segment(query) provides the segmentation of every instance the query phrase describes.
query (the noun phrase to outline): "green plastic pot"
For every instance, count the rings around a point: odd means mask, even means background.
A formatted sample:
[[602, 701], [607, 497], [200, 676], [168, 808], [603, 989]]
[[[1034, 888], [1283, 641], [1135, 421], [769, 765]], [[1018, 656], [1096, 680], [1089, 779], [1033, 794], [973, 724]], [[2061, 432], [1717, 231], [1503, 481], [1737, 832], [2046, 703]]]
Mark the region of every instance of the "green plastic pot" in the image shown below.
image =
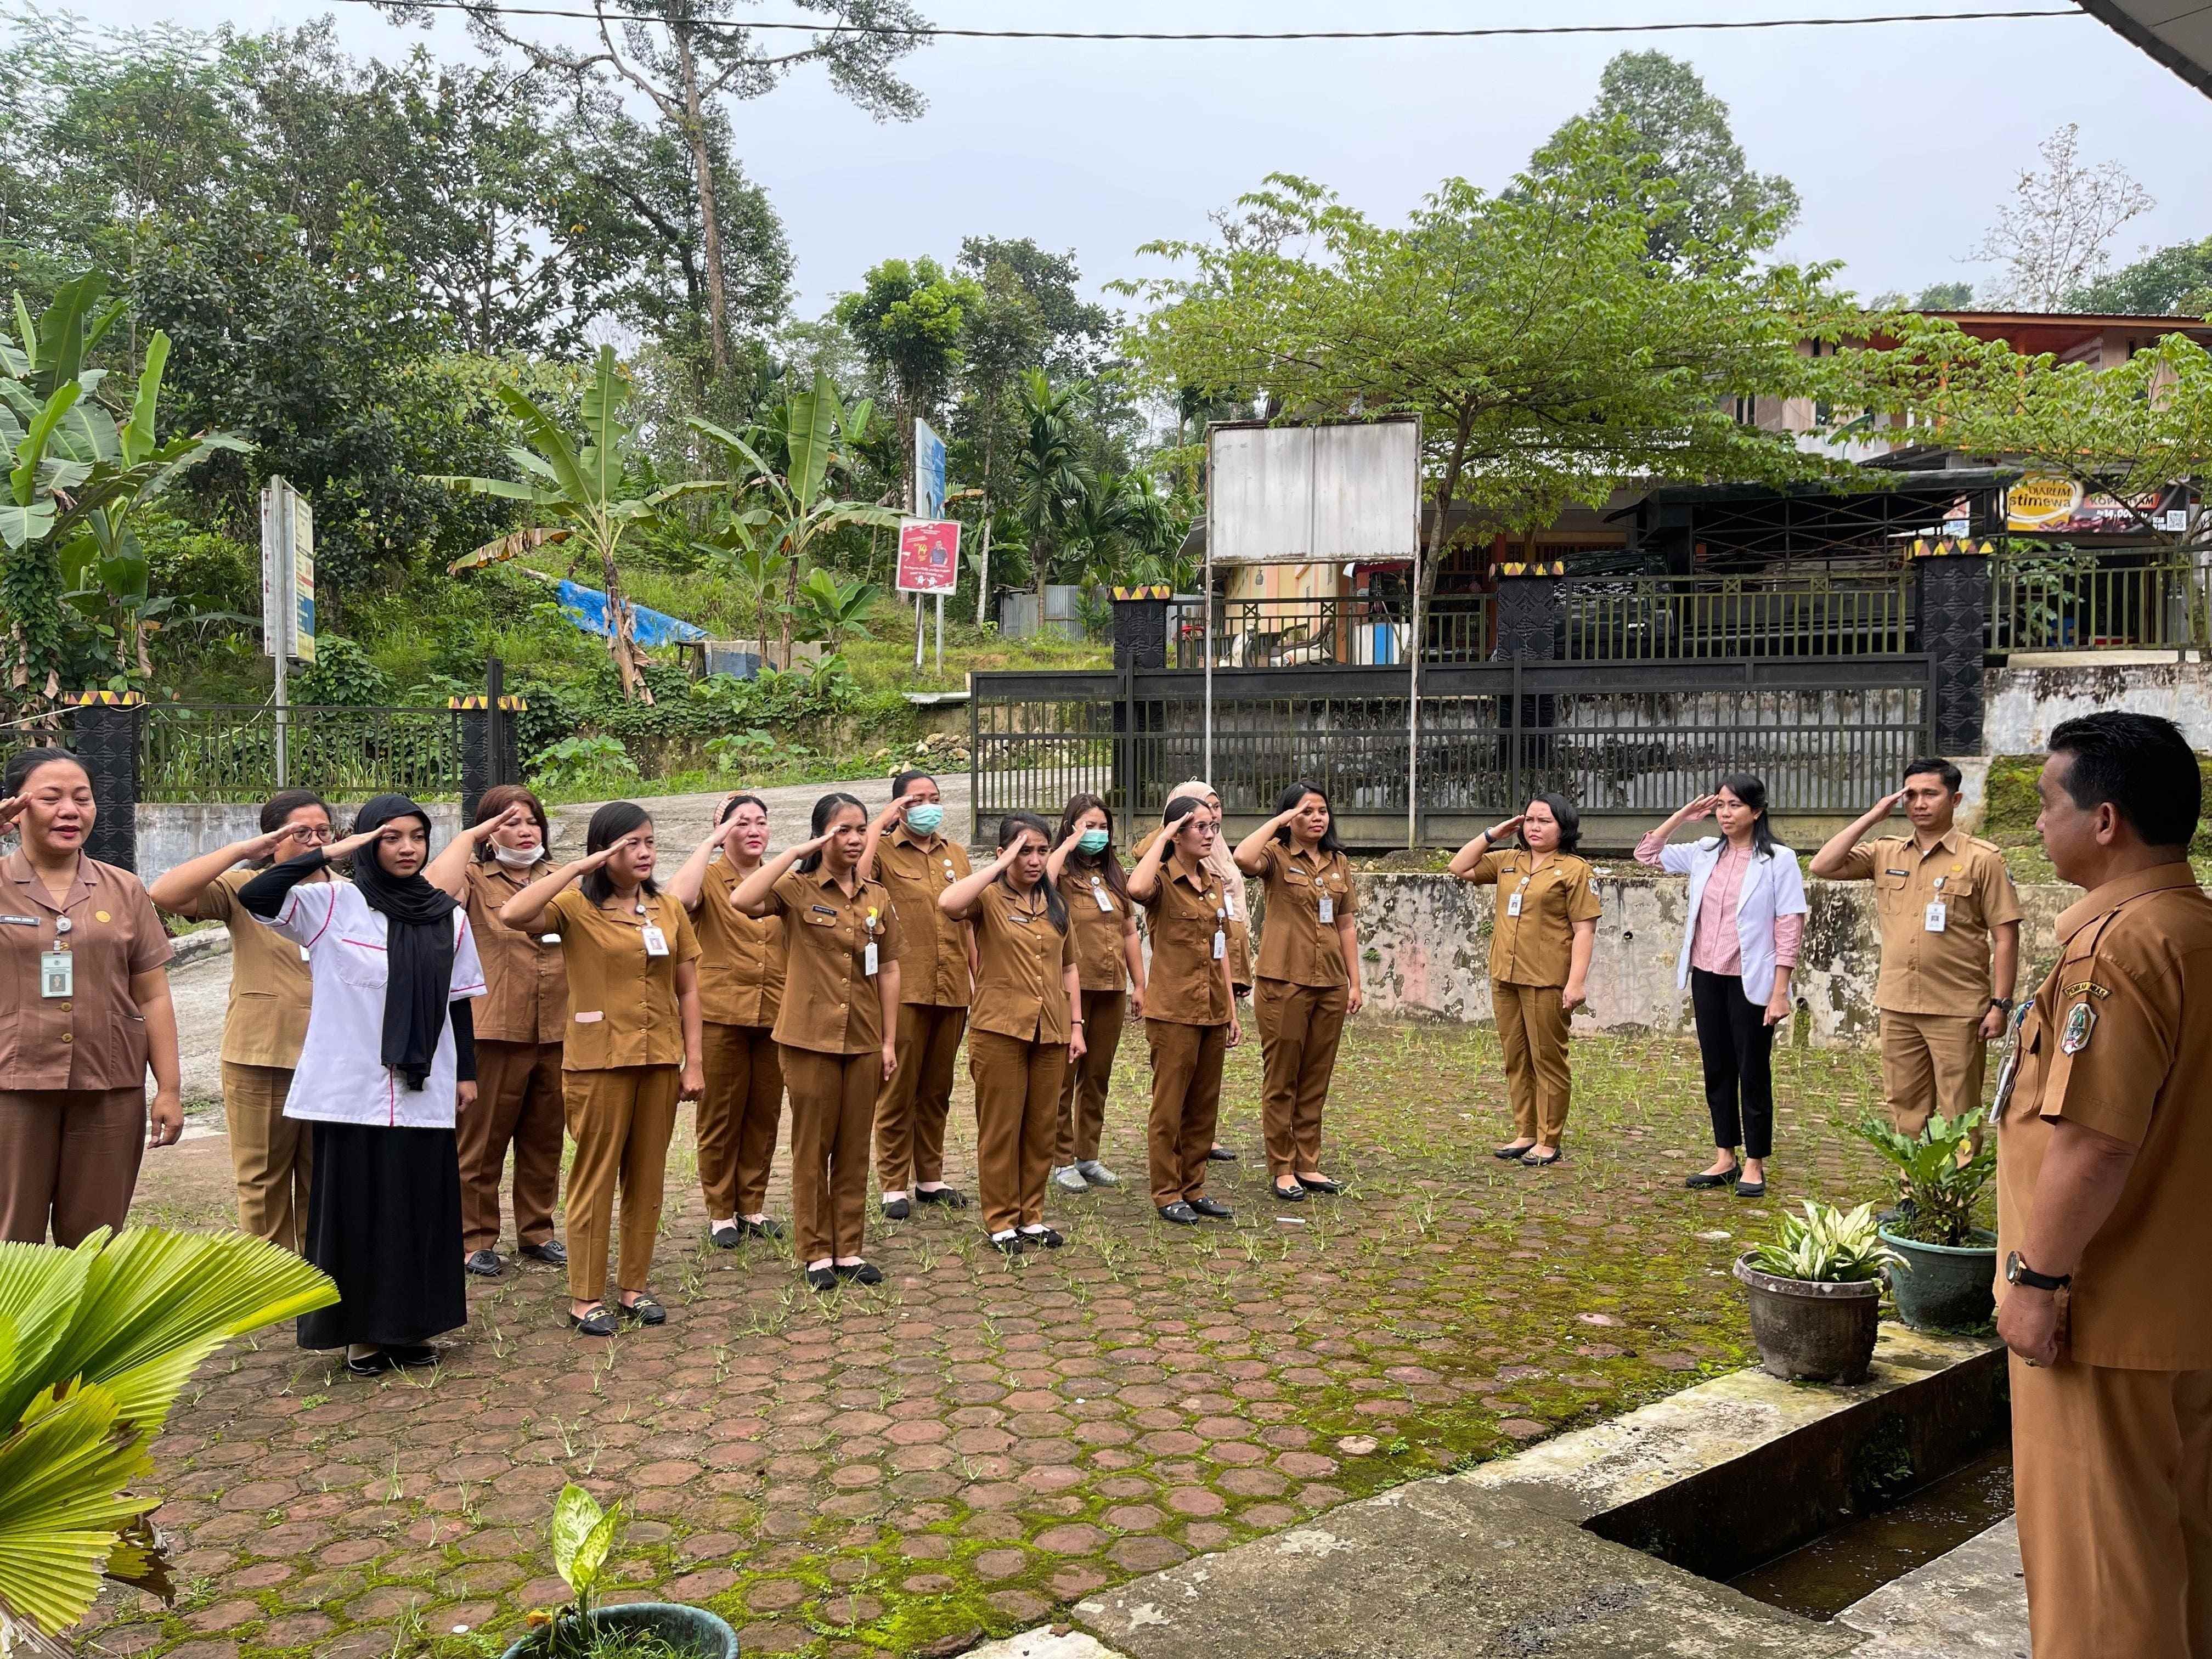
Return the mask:
[[1879, 1237], [1905, 1258], [1905, 1267], [1890, 1269], [1889, 1280], [1900, 1320], [1911, 1328], [1934, 1331], [1973, 1331], [1990, 1325], [1994, 1315], [1995, 1236], [1979, 1230], [1972, 1236], [1977, 1242], [1965, 1246], [1948, 1246], [1913, 1241], [1883, 1226]]
[[[689, 1659], [738, 1659], [739, 1649], [737, 1635], [730, 1624], [705, 1610], [678, 1604], [644, 1602], [607, 1607], [593, 1610], [586, 1618], [592, 1631], [632, 1631], [654, 1633]], [[542, 1626], [511, 1644], [502, 1659], [547, 1659], [549, 1629]]]

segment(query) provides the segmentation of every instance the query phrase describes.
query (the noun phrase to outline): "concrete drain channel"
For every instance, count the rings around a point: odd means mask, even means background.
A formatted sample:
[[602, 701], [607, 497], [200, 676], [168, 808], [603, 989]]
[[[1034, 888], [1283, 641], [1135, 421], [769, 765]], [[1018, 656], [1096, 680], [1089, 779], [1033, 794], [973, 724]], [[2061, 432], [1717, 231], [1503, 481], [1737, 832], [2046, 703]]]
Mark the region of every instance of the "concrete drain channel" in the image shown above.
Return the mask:
[[1938, 1338], [1885, 1325], [1870, 1380], [1853, 1388], [1786, 1383], [1754, 1370], [1735, 1373], [1468, 1472], [1420, 1480], [1323, 1512], [1305, 1525], [1158, 1572], [1075, 1605], [1073, 1626], [1028, 1632], [978, 1650], [977, 1659], [1455, 1659], [1471, 1655], [1587, 1659], [1768, 1654], [1798, 1659], [1958, 1659], [2027, 1653], [2025, 1603], [2012, 1536], [2005, 1354], [1990, 1340]]

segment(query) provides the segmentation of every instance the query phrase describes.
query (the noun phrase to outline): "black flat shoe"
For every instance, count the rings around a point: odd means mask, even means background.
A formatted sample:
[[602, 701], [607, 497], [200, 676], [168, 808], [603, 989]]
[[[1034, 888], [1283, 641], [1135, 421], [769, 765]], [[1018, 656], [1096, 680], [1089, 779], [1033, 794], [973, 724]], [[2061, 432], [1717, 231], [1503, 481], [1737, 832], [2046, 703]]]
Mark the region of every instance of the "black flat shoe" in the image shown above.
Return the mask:
[[1195, 1225], [1200, 1218], [1196, 1211], [1187, 1202], [1179, 1201], [1158, 1207], [1157, 1212], [1162, 1220], [1178, 1225]]
[[1537, 1143], [1532, 1142], [1518, 1146], [1508, 1146], [1497, 1148], [1492, 1155], [1501, 1161], [1517, 1161]]
[[1208, 1161], [1231, 1163], [1238, 1161], [1238, 1154], [1234, 1151], [1224, 1146], [1214, 1146], [1210, 1148], [1206, 1155]]
[[966, 1194], [957, 1188], [949, 1186], [935, 1189], [917, 1189], [914, 1196], [921, 1204], [942, 1206], [955, 1210], [969, 1207], [969, 1200]]
[[489, 1278], [498, 1277], [502, 1270], [502, 1263], [496, 1252], [489, 1249], [481, 1249], [471, 1253], [465, 1259], [465, 1272], [471, 1275]]
[[581, 1317], [571, 1312], [566, 1316], [568, 1326], [586, 1336], [611, 1338], [616, 1334], [618, 1328], [615, 1315], [602, 1304]]
[[864, 1261], [851, 1266], [838, 1266], [834, 1269], [838, 1275], [864, 1285], [875, 1285], [883, 1282], [883, 1275], [877, 1267]]
[[836, 1288], [841, 1282], [837, 1273], [834, 1267], [807, 1268], [805, 1273], [805, 1279], [809, 1287], [817, 1291], [825, 1292]]
[[408, 1345], [387, 1345], [382, 1352], [394, 1364], [405, 1369], [417, 1369], [431, 1367], [438, 1364], [441, 1357], [438, 1350], [429, 1343]]
[[398, 1368], [398, 1362], [388, 1353], [380, 1349], [367, 1356], [358, 1358], [348, 1357], [344, 1362], [347, 1371], [355, 1376], [367, 1377], [384, 1374]]
[[1286, 1188], [1278, 1185], [1272, 1188], [1273, 1196], [1279, 1200], [1285, 1202], [1302, 1202], [1307, 1200], [1308, 1192], [1303, 1185], [1294, 1185]]
[[911, 1213], [911, 1203], [906, 1197], [884, 1201], [881, 1206], [882, 1215], [887, 1219], [896, 1221], [907, 1219]]
[[1234, 1212], [1231, 1207], [1208, 1197], [1188, 1200], [1190, 1208], [1200, 1216], [1224, 1219], [1231, 1218]]
[[521, 1256], [551, 1266], [564, 1266], [568, 1263], [568, 1256], [564, 1246], [558, 1239], [552, 1239], [538, 1244], [523, 1244], [518, 1252]]
[[1039, 1228], [1023, 1231], [1019, 1236], [1025, 1248], [1041, 1247], [1048, 1249], [1060, 1249], [1065, 1243], [1064, 1237], [1051, 1228]]
[[667, 1316], [665, 1308], [649, 1295], [641, 1295], [635, 1302], [618, 1304], [619, 1314], [622, 1318], [643, 1326], [659, 1326], [665, 1323]]
[[1719, 1173], [1702, 1173], [1687, 1177], [1683, 1184], [1690, 1189], [1709, 1189], [1733, 1184], [1738, 1181], [1739, 1171], [1733, 1169], [1729, 1171]]
[[1519, 1160], [1524, 1166], [1532, 1168], [1548, 1167], [1562, 1161], [1564, 1155], [1563, 1150], [1556, 1150], [1547, 1156], [1525, 1155]]
[[1023, 1254], [1023, 1242], [1018, 1233], [1000, 1237], [992, 1237], [988, 1240], [994, 1249], [1004, 1255], [1012, 1256]]
[[1767, 1191], [1764, 1182], [1752, 1182], [1738, 1181], [1735, 1189], [1736, 1196], [1746, 1199], [1763, 1198]]
[[746, 1236], [742, 1224], [710, 1228], [710, 1241], [716, 1248], [726, 1250], [734, 1250], [739, 1247]]
[[1340, 1194], [1344, 1189], [1343, 1184], [1324, 1177], [1301, 1176], [1296, 1177], [1299, 1184], [1307, 1191], [1327, 1195]]
[[745, 1221], [739, 1224], [751, 1237], [772, 1240], [780, 1240], [786, 1237], [786, 1230], [782, 1224], [771, 1218], [757, 1222]]

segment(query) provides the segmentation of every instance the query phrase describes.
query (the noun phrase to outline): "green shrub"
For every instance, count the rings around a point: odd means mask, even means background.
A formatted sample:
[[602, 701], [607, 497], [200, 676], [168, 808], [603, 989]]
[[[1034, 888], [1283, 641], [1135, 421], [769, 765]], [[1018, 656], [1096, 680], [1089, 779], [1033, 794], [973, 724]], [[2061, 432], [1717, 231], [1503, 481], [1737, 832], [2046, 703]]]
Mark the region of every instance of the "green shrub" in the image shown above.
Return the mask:
[[565, 738], [532, 756], [527, 764], [532, 781], [535, 787], [552, 793], [587, 788], [616, 787], [640, 778], [639, 769], [619, 739], [606, 736], [577, 736]]
[[1881, 1243], [1871, 1205], [1863, 1205], [1850, 1212], [1805, 1200], [1802, 1215], [1783, 1215], [1773, 1240], [1756, 1247], [1751, 1253], [1755, 1267], [1779, 1277], [1818, 1283], [1853, 1283], [1875, 1279], [1884, 1267], [1901, 1265], [1902, 1256]]
[[1933, 1115], [1918, 1137], [1903, 1135], [1885, 1119], [1869, 1115], [1855, 1124], [1853, 1132], [1898, 1168], [1907, 1188], [1911, 1210], [1893, 1225], [1893, 1231], [1921, 1243], [1957, 1247], [1972, 1242], [1977, 1202], [1996, 1170], [1996, 1149], [1993, 1137], [1975, 1148], [1972, 1136], [1981, 1122], [1979, 1114], [1949, 1119], [1939, 1113]]

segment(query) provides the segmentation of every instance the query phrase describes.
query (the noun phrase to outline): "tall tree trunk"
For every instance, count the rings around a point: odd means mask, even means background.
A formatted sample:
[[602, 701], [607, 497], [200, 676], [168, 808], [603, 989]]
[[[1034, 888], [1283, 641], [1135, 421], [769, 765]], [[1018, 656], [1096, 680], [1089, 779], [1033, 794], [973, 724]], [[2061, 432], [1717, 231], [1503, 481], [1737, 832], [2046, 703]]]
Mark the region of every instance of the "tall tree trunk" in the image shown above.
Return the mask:
[[786, 599], [781, 621], [781, 668], [787, 671], [793, 667], [793, 626], [799, 578], [800, 552], [796, 543], [788, 544], [788, 565]]
[[685, 100], [684, 135], [694, 164], [702, 221], [711, 335], [711, 356], [717, 382], [726, 380], [731, 370], [724, 252], [718, 218], [713, 167], [691, 40], [691, 26], [686, 7], [678, 9], [679, 20], [671, 30], [677, 53]]
[[600, 543], [601, 574], [606, 593], [609, 647], [625, 698], [651, 706], [654, 699], [641, 672], [640, 656], [635, 643], [635, 614], [629, 601], [623, 595], [618, 567], [615, 560], [613, 540], [608, 538]]

